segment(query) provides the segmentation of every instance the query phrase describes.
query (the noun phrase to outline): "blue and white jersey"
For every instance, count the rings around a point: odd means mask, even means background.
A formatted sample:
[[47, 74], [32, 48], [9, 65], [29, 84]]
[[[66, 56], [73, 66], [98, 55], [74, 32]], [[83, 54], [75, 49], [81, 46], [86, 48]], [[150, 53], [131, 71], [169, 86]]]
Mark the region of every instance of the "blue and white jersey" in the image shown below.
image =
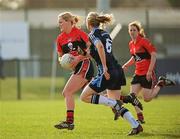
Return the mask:
[[97, 50], [96, 46], [99, 41], [101, 41], [104, 47], [106, 58], [106, 64], [108, 68], [108, 70], [110, 70], [116, 68], [118, 67], [116, 66], [120, 66], [119, 65], [112, 52], [112, 40], [108, 32], [107, 32], [103, 30], [98, 28], [94, 28], [89, 34], [89, 40], [90, 40], [92, 44], [90, 48], [90, 54], [94, 59], [95, 60], [98, 67], [98, 70], [101, 70], [102, 68], [102, 64]]

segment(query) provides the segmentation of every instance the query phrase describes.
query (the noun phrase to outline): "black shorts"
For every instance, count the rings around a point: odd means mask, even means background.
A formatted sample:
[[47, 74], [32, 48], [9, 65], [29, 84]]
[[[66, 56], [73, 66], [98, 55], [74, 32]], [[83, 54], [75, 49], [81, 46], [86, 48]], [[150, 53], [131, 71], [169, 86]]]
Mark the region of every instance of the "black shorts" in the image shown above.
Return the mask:
[[77, 64], [76, 68], [75, 66], [74, 74], [79, 75], [83, 75], [81, 76], [89, 81], [93, 78], [94, 74], [94, 69], [92, 61], [90, 59], [86, 59]]
[[112, 90], [120, 90], [121, 88], [121, 86], [126, 85], [126, 81], [124, 73], [121, 67], [118, 66], [117, 68], [110, 70], [108, 72], [110, 75], [110, 79], [108, 80], [106, 80], [104, 75], [103, 74], [99, 74], [90, 82], [89, 87], [93, 89], [95, 92], [99, 93], [107, 89]]
[[140, 84], [141, 86], [141, 87], [149, 89], [152, 89], [154, 86], [154, 82], [155, 78], [153, 76], [152, 80], [148, 81], [146, 78], [146, 75], [134, 75], [132, 80], [131, 83], [132, 85], [136, 84]]

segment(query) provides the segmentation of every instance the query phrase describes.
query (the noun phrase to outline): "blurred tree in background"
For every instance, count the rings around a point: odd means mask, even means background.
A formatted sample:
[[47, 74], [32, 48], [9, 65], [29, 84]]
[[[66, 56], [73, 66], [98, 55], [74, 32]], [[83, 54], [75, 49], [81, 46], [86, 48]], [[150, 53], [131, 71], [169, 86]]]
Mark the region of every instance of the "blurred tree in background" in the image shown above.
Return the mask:
[[180, 6], [180, 1], [178, 0], [168, 0], [172, 7], [179, 8]]

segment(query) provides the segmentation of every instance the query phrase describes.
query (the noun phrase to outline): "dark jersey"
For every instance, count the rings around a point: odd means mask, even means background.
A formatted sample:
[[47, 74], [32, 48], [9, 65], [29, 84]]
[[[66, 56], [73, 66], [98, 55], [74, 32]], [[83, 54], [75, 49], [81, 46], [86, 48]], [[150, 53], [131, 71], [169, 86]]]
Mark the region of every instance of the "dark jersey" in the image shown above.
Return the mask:
[[[120, 90], [122, 85], [126, 85], [126, 81], [123, 70], [120, 65], [119, 65], [112, 52], [112, 40], [107, 32], [98, 28], [94, 28], [94, 29], [89, 35], [90, 40], [92, 44], [90, 48], [90, 53], [91, 55], [94, 59], [95, 60], [98, 67], [98, 72], [97, 76], [93, 78], [89, 85], [91, 89], [95, 90], [94, 91], [99, 93], [100, 92], [104, 91], [105, 89], [114, 90]], [[110, 73], [110, 79], [108, 80], [107, 81], [103, 73], [103, 69], [100, 57], [99, 56], [96, 46], [99, 41], [101, 41], [104, 47], [106, 58], [106, 63], [108, 70], [109, 75]]]
[[92, 44], [90, 48], [90, 55], [94, 58], [96, 62], [98, 67], [102, 67], [102, 64], [97, 50], [96, 45], [98, 41], [101, 41], [104, 47], [106, 58], [106, 64], [108, 68], [108, 70], [115, 68], [118, 66], [118, 63], [114, 56], [112, 52], [112, 40], [109, 34], [105, 31], [98, 28], [94, 28], [94, 30], [90, 32], [89, 36], [89, 40], [90, 40]]

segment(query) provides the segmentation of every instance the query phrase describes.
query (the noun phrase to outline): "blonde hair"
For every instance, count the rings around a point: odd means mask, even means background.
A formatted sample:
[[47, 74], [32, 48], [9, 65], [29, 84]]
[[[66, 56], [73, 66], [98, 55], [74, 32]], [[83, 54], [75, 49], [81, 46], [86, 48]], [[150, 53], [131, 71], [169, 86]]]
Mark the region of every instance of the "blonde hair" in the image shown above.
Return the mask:
[[111, 14], [99, 14], [95, 12], [90, 12], [87, 16], [86, 20], [88, 23], [90, 25], [94, 27], [98, 27], [101, 26], [103, 27], [108, 24], [111, 24], [113, 19], [113, 15]]
[[135, 26], [137, 29], [139, 33], [142, 37], [146, 37], [144, 30], [142, 27], [140, 22], [138, 21], [134, 21], [130, 23], [129, 23], [128, 27], [130, 28], [130, 26]]
[[76, 15], [74, 15], [70, 12], [62, 12], [64, 13], [60, 13], [58, 16], [58, 20], [59, 22], [60, 18], [64, 19], [66, 21], [70, 21], [72, 25], [78, 26], [77, 25], [77, 23], [79, 27], [80, 25], [80, 17]]

